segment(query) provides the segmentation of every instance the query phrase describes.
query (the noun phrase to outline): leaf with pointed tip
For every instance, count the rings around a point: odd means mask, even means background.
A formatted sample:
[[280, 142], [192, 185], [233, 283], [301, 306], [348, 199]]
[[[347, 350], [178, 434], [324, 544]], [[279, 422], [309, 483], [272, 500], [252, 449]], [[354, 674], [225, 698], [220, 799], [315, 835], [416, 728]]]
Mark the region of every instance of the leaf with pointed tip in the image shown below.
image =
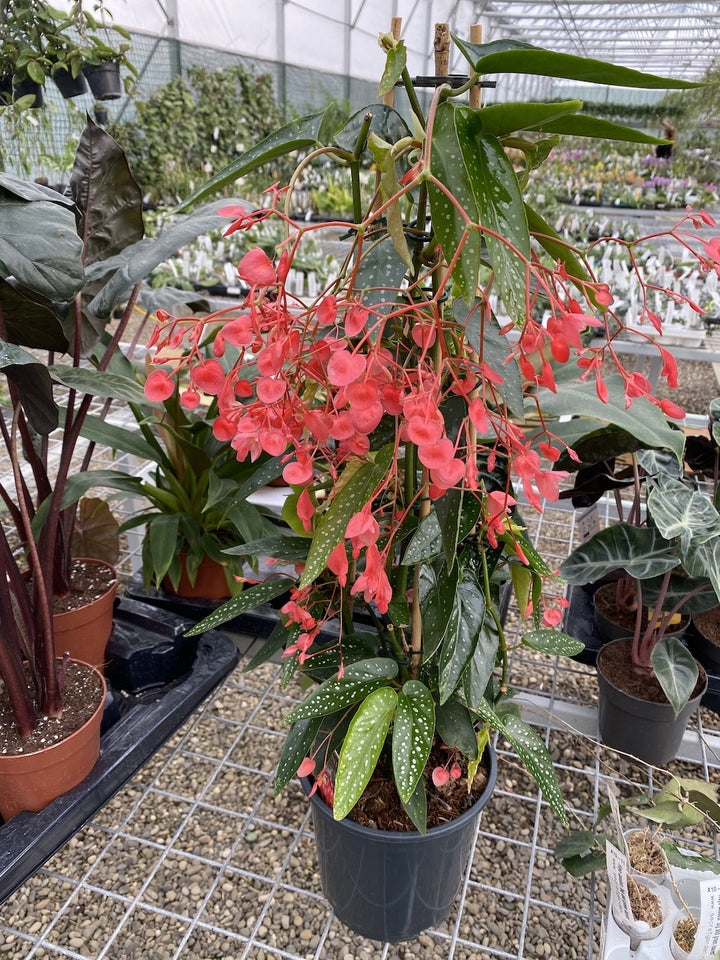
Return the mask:
[[[497, 138], [482, 133], [479, 128], [478, 111], [444, 102], [437, 108], [432, 137], [432, 172], [458, 201], [472, 222], [488, 229], [483, 234], [503, 302], [509, 314], [519, 323], [526, 314], [525, 290], [527, 285], [526, 262], [530, 257], [530, 241], [520, 188], [511, 163]], [[439, 188], [431, 185], [429, 191], [433, 224], [447, 262], [453, 258], [463, 243], [462, 253], [452, 273], [466, 303], [474, 303], [481, 257], [481, 234], [476, 230], [466, 231], [466, 224], [455, 206]]]
[[[396, 175], [395, 162], [392, 152], [392, 145], [380, 139], [376, 134], [372, 133], [369, 138], [368, 144], [375, 160], [376, 166], [380, 174], [380, 184], [383, 201], [387, 202], [397, 195], [400, 190]], [[410, 271], [413, 267], [413, 263], [405, 235], [405, 227], [402, 216], [402, 212], [399, 199], [394, 199], [386, 209], [385, 216], [388, 231], [396, 251]]]
[[206, 199], [266, 163], [295, 151], [316, 146], [322, 134], [322, 126], [327, 110], [293, 120], [276, 131], [234, 160], [197, 189], [174, 210], [179, 213], [198, 201]]
[[410, 818], [419, 833], [424, 836], [427, 831], [427, 798], [426, 793], [425, 782], [424, 777], [419, 780], [411, 797], [407, 802], [401, 801], [403, 808]]
[[686, 89], [705, 86], [706, 82], [687, 81], [661, 77], [604, 61], [551, 51], [523, 41], [503, 39], [481, 44], [473, 44], [453, 35], [453, 41], [476, 72], [482, 75], [493, 73], [513, 73], [544, 76], [617, 86], [637, 87], [645, 89]]
[[545, 124], [562, 117], [578, 113], [582, 108], [583, 100], [570, 100], [553, 103], [531, 102], [508, 102], [486, 105], [479, 114], [479, 125], [482, 132], [501, 138], [514, 132], [543, 129]]
[[404, 41], [400, 40], [388, 49], [384, 71], [377, 92], [377, 96], [381, 97], [393, 90], [397, 81], [399, 80], [406, 66], [407, 60], [407, 50]]
[[[396, 143], [400, 140], [410, 135], [410, 131], [401, 115], [393, 108], [383, 104], [373, 103], [355, 112], [333, 137], [336, 145], [350, 152], [355, 151], [359, 134], [365, 125], [365, 117], [370, 115], [370, 124], [367, 130], [367, 135], [374, 134], [389, 143]], [[361, 146], [365, 149], [366, 144]]]
[[456, 691], [463, 673], [469, 661], [478, 638], [486, 608], [484, 592], [472, 577], [465, 575], [458, 583], [438, 662], [439, 678], [439, 700], [441, 704], [445, 703]]
[[57, 382], [80, 393], [128, 401], [134, 403], [143, 404], [147, 402], [143, 389], [137, 382], [108, 371], [101, 371], [91, 368], [82, 368], [55, 364], [48, 368], [51, 377]]
[[476, 759], [478, 755], [478, 739], [468, 707], [455, 698], [451, 698], [444, 703], [436, 707], [435, 721], [438, 734], [445, 745], [449, 747], [456, 747], [464, 754], [471, 759]]
[[541, 629], [524, 633], [521, 640], [524, 645], [543, 653], [553, 656], [575, 656], [584, 649], [584, 644], [575, 638], [558, 630], [552, 629]]
[[335, 820], [342, 820], [356, 804], [363, 792], [375, 768], [397, 706], [398, 695], [392, 688], [385, 686], [369, 694], [360, 705], [351, 722], [340, 752], [335, 782], [333, 814]]
[[281, 577], [254, 586], [246, 589], [220, 606], [216, 610], [186, 632], [184, 636], [195, 636], [221, 625], [238, 616], [266, 603], [287, 591], [290, 587], [295, 586], [295, 581], [289, 578]]
[[664, 636], [655, 645], [649, 658], [656, 676], [673, 709], [676, 718], [691, 697], [698, 680], [698, 666], [693, 656], [677, 638]]
[[523, 409], [523, 391], [522, 378], [517, 360], [513, 358], [509, 360], [509, 343], [500, 334], [497, 322], [484, 315], [485, 307], [481, 301], [476, 301], [470, 309], [462, 300], [456, 300], [453, 309], [454, 316], [459, 325], [464, 325], [469, 342], [490, 368], [501, 377], [502, 381], [497, 388], [511, 412], [517, 417], [522, 417]]
[[678, 558], [671, 553], [671, 544], [652, 528], [642, 528], [626, 523], [619, 523], [597, 533], [573, 551], [560, 566], [560, 575], [571, 584], [578, 585], [593, 582], [620, 568], [624, 569], [630, 576], [640, 580], [661, 575], [677, 566]]
[[720, 515], [706, 495], [689, 488], [682, 481], [660, 475], [648, 481], [648, 508], [654, 522], [661, 534], [669, 540], [679, 538], [681, 555], [691, 548], [720, 535]]
[[423, 771], [430, 755], [435, 729], [435, 708], [432, 695], [425, 684], [414, 680], [408, 680], [398, 695], [397, 708], [392, 739], [392, 758], [394, 775], [398, 792], [403, 803], [409, 803], [417, 785], [422, 779]]
[[278, 622], [260, 648], [242, 668], [243, 673], [250, 672], [259, 666], [267, 662], [281, 650], [295, 643], [303, 629], [300, 624], [294, 623], [286, 625], [281, 622]]
[[299, 721], [293, 724], [285, 740], [277, 766], [273, 793], [276, 797], [296, 774], [300, 765], [312, 748], [321, 723], [320, 716]]
[[499, 634], [497, 626], [492, 616], [484, 616], [482, 625], [473, 654], [465, 670], [463, 677], [463, 690], [466, 703], [471, 709], [475, 709], [482, 700], [486, 693], [487, 686], [492, 676], [495, 666], [497, 653], [499, 646]]
[[432, 559], [441, 553], [443, 543], [442, 532], [436, 511], [432, 509], [429, 514], [421, 520], [408, 545], [402, 559], [402, 565], [412, 565]]
[[[564, 263], [566, 271], [570, 277], [584, 281], [590, 281], [590, 275], [581, 260], [576, 256], [571, 248], [547, 222], [540, 214], [526, 203], [525, 212], [530, 232], [547, 253], [556, 261]], [[595, 293], [589, 288], [584, 288], [588, 295], [593, 299]]]
[[448, 621], [452, 613], [457, 585], [458, 574], [456, 566], [450, 576], [438, 578], [422, 599], [421, 603], [423, 648], [423, 662], [428, 662], [434, 655], [446, 634]]
[[331, 678], [312, 690], [298, 706], [285, 718], [286, 722], [292, 722], [314, 716], [325, 716], [352, 705], [363, 699], [370, 693], [386, 685], [397, 675], [398, 665], [395, 661], [385, 658], [371, 658], [348, 665], [341, 679]]
[[479, 706], [477, 711], [482, 720], [506, 737], [524, 765], [537, 782], [545, 799], [562, 822], [567, 825], [568, 821], [553, 761], [545, 744], [532, 727], [513, 713], [502, 717], [493, 710], [486, 701]]
[[36, 357], [18, 346], [0, 341], [0, 369], [18, 390], [21, 405], [30, 424], [36, 432], [44, 437], [58, 426], [58, 408], [53, 398], [52, 382], [45, 365], [38, 362]]

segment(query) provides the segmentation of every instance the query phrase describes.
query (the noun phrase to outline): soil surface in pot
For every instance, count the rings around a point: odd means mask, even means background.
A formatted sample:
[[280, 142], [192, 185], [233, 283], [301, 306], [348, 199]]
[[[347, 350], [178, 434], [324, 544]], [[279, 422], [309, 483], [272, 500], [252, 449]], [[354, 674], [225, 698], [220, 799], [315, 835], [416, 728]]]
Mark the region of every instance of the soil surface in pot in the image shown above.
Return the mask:
[[627, 885], [632, 913], [636, 921], [645, 921], [651, 929], [661, 924], [663, 920], [661, 903], [657, 895], [644, 886], [635, 882], [629, 878]]
[[707, 640], [720, 647], [720, 607], [716, 607], [711, 609], [694, 615], [694, 622], [697, 628]]
[[86, 665], [69, 661], [62, 689], [62, 716], [58, 718], [41, 717], [34, 732], [28, 738], [20, 738], [9, 702], [0, 686], [0, 754], [27, 754], [40, 750], [64, 739], [82, 727], [97, 710], [102, 690], [102, 683], [96, 672]]
[[[469, 794], [467, 787], [467, 768], [464, 756], [457, 756], [463, 775], [458, 779], [450, 778], [443, 786], [436, 787], [431, 778], [431, 772], [437, 766], [452, 766], [452, 760], [448, 764], [448, 751], [436, 745], [431, 752], [425, 771], [427, 803], [427, 829], [443, 825], [459, 817], [477, 801], [484, 792], [488, 778], [487, 770], [481, 765], [478, 769]], [[391, 770], [385, 771], [378, 766], [361, 798], [347, 817], [360, 825], [375, 829], [400, 832], [416, 832], [416, 828], [402, 806]]]
[[676, 942], [680, 947], [688, 953], [693, 949], [698, 925], [697, 921], [691, 917], [686, 917], [680, 920], [674, 929], [673, 935]]
[[[602, 585], [595, 593], [594, 598], [595, 604], [599, 612], [607, 619], [634, 633], [636, 622], [636, 610], [626, 611], [618, 608], [615, 597], [616, 592], [614, 583]], [[673, 632], [681, 630], [686, 627], [690, 618], [685, 614], [679, 622], [670, 626], [667, 632]], [[647, 608], [644, 608], [642, 614], [642, 630], [648, 626], [648, 615]]]
[[643, 831], [636, 831], [627, 836], [626, 840], [631, 866], [637, 871], [650, 875], [664, 875], [667, 869], [667, 862], [663, 851], [658, 842], [649, 834]]
[[[668, 703], [666, 696], [654, 674], [649, 676], [640, 675], [635, 672], [631, 660], [631, 640], [617, 641], [603, 647], [598, 657], [598, 665], [606, 679], [623, 692], [649, 702]], [[705, 673], [699, 665], [699, 679], [691, 698], [700, 693], [705, 681]]]
[[57, 614], [75, 610], [87, 605], [103, 596], [110, 588], [116, 579], [114, 571], [106, 565], [93, 563], [77, 559], [72, 561], [71, 584], [70, 593], [63, 597], [55, 596], [53, 600], [53, 612]]

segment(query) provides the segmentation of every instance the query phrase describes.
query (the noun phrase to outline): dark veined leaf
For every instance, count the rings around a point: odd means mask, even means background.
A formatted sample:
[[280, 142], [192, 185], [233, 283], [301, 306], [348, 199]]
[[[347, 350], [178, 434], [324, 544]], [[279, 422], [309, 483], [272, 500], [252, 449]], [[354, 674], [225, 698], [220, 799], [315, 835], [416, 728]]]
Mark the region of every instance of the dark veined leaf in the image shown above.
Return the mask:
[[485, 612], [485, 595], [475, 579], [464, 574], [458, 583], [438, 662], [439, 678], [439, 699], [441, 704], [447, 701], [455, 692], [476, 644]]
[[485, 695], [487, 687], [495, 667], [496, 659], [499, 646], [499, 633], [497, 625], [493, 617], [486, 615], [483, 619], [482, 625], [474, 651], [463, 675], [463, 689], [466, 703], [471, 709], [475, 709]]
[[681, 553], [685, 553], [691, 547], [720, 536], [720, 515], [710, 500], [703, 494], [686, 486], [682, 481], [660, 475], [648, 480], [648, 507], [654, 523], [662, 535], [668, 540], [679, 539]]
[[435, 728], [435, 708], [432, 695], [427, 687], [419, 681], [411, 680], [406, 682], [398, 696], [396, 713], [392, 739], [392, 754], [394, 777], [402, 803], [409, 803], [419, 782], [422, 782], [422, 775], [431, 750]]
[[638, 87], [645, 89], [686, 89], [707, 85], [706, 83], [665, 78], [599, 60], [551, 51], [526, 42], [504, 39], [482, 44], [469, 43], [453, 35], [454, 42], [476, 72], [482, 75], [494, 73], [513, 73], [546, 76], [614, 86]]
[[284, 577], [280, 577], [257, 585], [244, 590], [237, 596], [232, 598], [223, 604], [188, 631], [184, 636], [195, 636], [229, 621], [239, 615], [264, 604], [286, 592], [290, 587], [295, 585], [295, 581]]
[[53, 398], [52, 382], [45, 365], [38, 362], [36, 357], [17, 346], [0, 341], [0, 369], [15, 386], [18, 391], [21, 405], [30, 424], [36, 432], [44, 437], [58, 426], [58, 408]]
[[655, 674], [677, 717], [690, 699], [698, 680], [698, 666], [693, 656], [678, 638], [664, 636], [656, 644], [651, 654], [650, 659]]
[[595, 534], [591, 538], [574, 550], [570, 556], [564, 560], [560, 567], [560, 575], [571, 584], [578, 585], [593, 582], [622, 567], [630, 576], [640, 580], [661, 575], [677, 566], [678, 558], [671, 552], [671, 545], [654, 528], [641, 528], [625, 523], [618, 523]]
[[101, 371], [90, 368], [84, 368], [55, 364], [48, 368], [50, 374], [54, 380], [69, 388], [85, 394], [116, 399], [141, 404], [147, 402], [143, 389], [137, 382], [107, 371]]
[[365, 788], [375, 768], [397, 706], [397, 694], [392, 688], [385, 686], [369, 694], [360, 705], [351, 722], [340, 752], [335, 782], [333, 818], [340, 821], [347, 815], [357, 802]]
[[342, 679], [333, 678], [325, 681], [309, 693], [302, 702], [285, 718], [288, 723], [314, 716], [326, 716], [362, 700], [371, 692], [385, 686], [397, 675], [398, 666], [395, 661], [385, 658], [372, 658], [348, 665], [345, 670]]

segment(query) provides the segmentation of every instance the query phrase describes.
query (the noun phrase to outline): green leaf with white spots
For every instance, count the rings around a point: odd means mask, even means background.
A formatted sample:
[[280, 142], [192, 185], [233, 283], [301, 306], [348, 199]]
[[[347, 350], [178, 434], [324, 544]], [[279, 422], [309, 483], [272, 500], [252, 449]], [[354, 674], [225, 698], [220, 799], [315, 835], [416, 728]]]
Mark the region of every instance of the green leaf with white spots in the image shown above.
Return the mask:
[[318, 716], [325, 716], [350, 706], [365, 698], [370, 693], [388, 684], [397, 675], [398, 667], [396, 661], [385, 658], [372, 658], [346, 666], [342, 679], [332, 678], [325, 681], [309, 693], [305, 700], [291, 711], [284, 721], [292, 723], [302, 719]]
[[407, 802], [401, 800], [403, 808], [410, 818], [419, 833], [424, 836], [427, 831], [427, 800], [425, 782], [424, 776], [418, 781], [412, 795]]
[[[376, 166], [380, 173], [380, 184], [383, 201], [387, 201], [396, 196], [400, 190], [396, 174], [395, 162], [392, 152], [392, 145], [381, 138], [375, 133], [371, 133], [368, 141], [368, 145], [375, 159]], [[402, 216], [400, 201], [396, 199], [387, 208], [385, 214], [387, 229], [393, 241], [396, 251], [408, 268], [412, 271], [413, 263], [405, 235], [405, 227]]]
[[584, 644], [575, 638], [558, 630], [550, 629], [541, 629], [523, 633], [521, 640], [523, 644], [537, 651], [553, 656], [574, 656], [584, 650]]
[[545, 799], [555, 813], [565, 825], [569, 824], [554, 765], [546, 746], [535, 730], [516, 715], [510, 714], [502, 717], [493, 710], [486, 700], [478, 706], [477, 712], [484, 721], [506, 737], [524, 765], [537, 782]]
[[423, 649], [423, 662], [427, 662], [433, 657], [444, 638], [447, 631], [447, 625], [453, 609], [457, 584], [458, 571], [456, 567], [449, 577], [442, 577], [436, 580], [421, 601]]
[[419, 681], [411, 680], [406, 682], [398, 696], [397, 709], [392, 738], [392, 755], [394, 775], [399, 795], [403, 803], [409, 802], [422, 775], [430, 753], [435, 729], [435, 709], [432, 695], [427, 687]]
[[310, 546], [304, 572], [299, 585], [302, 588], [312, 583], [326, 567], [328, 559], [334, 548], [344, 540], [348, 522], [368, 503], [378, 483], [386, 473], [386, 467], [379, 457], [378, 462], [365, 464], [356, 470], [348, 482], [339, 490], [327, 512], [320, 521]]
[[334, 819], [341, 820], [349, 813], [361, 796], [375, 768], [397, 706], [398, 695], [391, 687], [383, 687], [368, 695], [358, 709], [351, 722], [340, 753], [336, 775], [333, 813]]
[[439, 658], [439, 698], [441, 704], [447, 701], [457, 689], [461, 677], [472, 655], [481, 627], [486, 608], [484, 593], [473, 578], [465, 575], [463, 579], [458, 583]]
[[401, 77], [407, 62], [407, 50], [404, 41], [401, 40], [394, 43], [387, 52], [386, 63], [376, 96], [381, 97], [393, 90], [396, 83]]
[[293, 724], [287, 736], [282, 749], [276, 772], [273, 795], [277, 796], [296, 774], [301, 763], [311, 751], [322, 721], [321, 717], [314, 717]]
[[443, 539], [439, 521], [436, 513], [433, 509], [420, 523], [409, 543], [402, 560], [402, 565], [412, 565], [432, 559], [440, 554], [443, 548]]
[[475, 708], [485, 695], [487, 685], [494, 670], [499, 643], [499, 632], [493, 616], [484, 616], [482, 625], [474, 651], [463, 675], [463, 690], [466, 702], [471, 709]]
[[512, 553], [516, 550], [515, 543], [521, 549], [527, 560], [531, 569], [536, 571], [544, 577], [557, 581], [561, 579], [553, 569], [552, 570], [538, 551], [526, 537], [516, 529], [512, 534], [507, 533], [498, 537], [498, 540], [502, 540], [507, 546]]
[[456, 747], [472, 760], [478, 756], [478, 746], [477, 737], [471, 715], [466, 705], [455, 699], [451, 699], [436, 707], [435, 721], [438, 734], [445, 745], [451, 747]]
[[266, 603], [290, 589], [296, 583], [292, 579], [281, 577], [257, 585], [243, 591], [237, 596], [232, 598], [222, 605], [185, 633], [185, 636], [196, 636], [208, 630], [213, 629], [240, 615]]
[[481, 259], [481, 239], [485, 240], [503, 302], [508, 312], [518, 323], [525, 317], [526, 261], [530, 256], [530, 240], [521, 192], [511, 163], [498, 139], [482, 132], [481, 111], [446, 101], [438, 105], [433, 127], [431, 160], [432, 172], [459, 202], [473, 223], [488, 229], [481, 234], [477, 229], [469, 228], [456, 208], [438, 187], [431, 185], [429, 189], [433, 226], [437, 233], [446, 261], [450, 261], [464, 243], [453, 276], [467, 304], [474, 303]]

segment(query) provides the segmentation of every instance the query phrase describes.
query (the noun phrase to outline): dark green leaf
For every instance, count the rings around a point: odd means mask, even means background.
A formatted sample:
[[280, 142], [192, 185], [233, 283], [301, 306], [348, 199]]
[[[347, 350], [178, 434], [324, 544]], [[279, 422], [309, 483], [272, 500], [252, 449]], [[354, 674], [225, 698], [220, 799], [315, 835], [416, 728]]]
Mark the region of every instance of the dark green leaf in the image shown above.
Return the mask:
[[381, 104], [373, 103], [355, 112], [346, 123], [336, 134], [334, 138], [336, 145], [350, 152], [355, 152], [358, 137], [365, 124], [365, 117], [370, 113], [371, 119], [367, 132], [367, 136], [373, 133], [381, 139], [393, 144], [410, 134], [409, 128], [399, 113], [391, 107]]
[[655, 674], [677, 717], [691, 697], [698, 680], [698, 666], [693, 656], [679, 640], [673, 637], [664, 636], [656, 644], [651, 654], [650, 659]]
[[552, 629], [541, 629], [524, 633], [521, 638], [524, 645], [541, 652], [553, 656], [567, 656], [571, 657], [581, 652], [584, 648], [584, 644], [575, 638], [558, 630]]
[[274, 795], [277, 796], [296, 774], [300, 765], [312, 748], [321, 723], [321, 718], [317, 717], [299, 721], [292, 725], [283, 745], [275, 776]]
[[474, 651], [463, 676], [463, 687], [466, 702], [471, 709], [475, 709], [485, 695], [487, 686], [494, 670], [499, 643], [499, 634], [497, 626], [492, 616], [486, 615], [483, 619], [482, 625]]
[[524, 399], [521, 374], [516, 360], [508, 361], [508, 342], [500, 335], [497, 323], [487, 314], [485, 305], [480, 301], [475, 301], [471, 308], [461, 300], [456, 300], [453, 309], [454, 317], [459, 324], [464, 326], [470, 344], [490, 368], [502, 378], [502, 383], [497, 386], [504, 402], [515, 416], [522, 417]]
[[257, 585], [243, 591], [220, 606], [212, 613], [186, 632], [185, 636], [195, 636], [221, 625], [241, 614], [264, 604], [286, 592], [290, 587], [295, 585], [295, 581], [281, 577]]
[[18, 390], [21, 405], [30, 424], [37, 433], [45, 436], [58, 426], [58, 408], [53, 398], [52, 383], [45, 365], [37, 362], [37, 358], [17, 346], [0, 341], [0, 369]]
[[422, 782], [422, 775], [430, 754], [435, 730], [435, 709], [432, 695], [427, 687], [419, 681], [409, 680], [403, 686], [402, 691], [398, 694], [397, 707], [392, 740], [392, 755], [394, 775], [399, 795], [403, 803], [409, 802], [419, 782]]
[[457, 699], [451, 698], [443, 704], [436, 706], [436, 726], [438, 734], [445, 745], [451, 747], [456, 747], [464, 754], [471, 759], [478, 759], [478, 747], [477, 736], [470, 713], [467, 707]]
[[83, 368], [55, 364], [48, 368], [50, 374], [54, 380], [69, 388], [85, 394], [116, 399], [141, 404], [147, 402], [143, 389], [137, 382], [107, 371], [101, 371], [90, 368]]
[[707, 85], [702, 82], [678, 80], [658, 76], [599, 60], [551, 51], [522, 41], [503, 39], [483, 44], [469, 43], [453, 35], [454, 42], [476, 72], [482, 75], [494, 73], [513, 73], [544, 76], [617, 86], [636, 87], [647, 89], [686, 89]]
[[287, 626], [280, 622], [278, 622], [260, 648], [243, 667], [243, 672], [250, 672], [259, 666], [267, 662], [281, 650], [295, 642], [302, 631], [300, 624], [291, 624]]
[[454, 605], [458, 574], [456, 567], [450, 577], [440, 577], [421, 600], [421, 609], [423, 628], [423, 661], [428, 663], [445, 637], [448, 622]]
[[[530, 232], [547, 253], [552, 257], [553, 261], [563, 262], [569, 276], [585, 281], [589, 281], [590, 277], [583, 263], [577, 257], [567, 243], [562, 241], [560, 236], [546, 221], [540, 214], [526, 203], [525, 212]], [[589, 294], [592, 298], [592, 291], [588, 290]]]
[[395, 661], [385, 658], [371, 658], [347, 666], [342, 679], [331, 678], [312, 690], [298, 706], [294, 708], [286, 718], [287, 723], [314, 716], [326, 716], [360, 701], [373, 691], [386, 686], [397, 674], [398, 666]]
[[196, 202], [206, 199], [264, 164], [298, 150], [317, 146], [325, 111], [291, 121], [234, 160], [196, 190], [176, 208], [175, 212], [183, 211]]
[[561, 117], [576, 113], [582, 109], [582, 100], [572, 100], [561, 102], [550, 103], [530, 102], [508, 102], [486, 105], [479, 114], [480, 129], [485, 133], [500, 138], [517, 131], [544, 129], [544, 124]]
[[447, 701], [455, 692], [472, 653], [479, 634], [485, 612], [485, 596], [476, 581], [465, 575], [458, 584], [439, 659], [439, 699], [441, 704]]
[[427, 561], [439, 555], [442, 550], [442, 533], [436, 511], [432, 510], [429, 514], [423, 518], [412, 537], [404, 554], [402, 561], [402, 565], [413, 565], [417, 563]]
[[236, 547], [227, 548], [224, 552], [230, 555], [236, 555], [260, 557], [270, 557], [277, 560], [283, 560], [289, 562], [296, 562], [306, 559], [309, 541], [303, 538], [290, 536], [278, 536], [276, 537], [265, 537], [245, 543]]
[[424, 836], [427, 831], [427, 800], [424, 776], [418, 782], [412, 795], [407, 803], [401, 800], [403, 808], [410, 818], [419, 833]]
[[654, 528], [641, 528], [625, 523], [618, 523], [593, 535], [589, 540], [582, 544], [561, 564], [560, 575], [570, 583], [575, 585], [593, 582], [620, 568], [624, 569], [629, 575], [641, 580], [660, 575], [676, 567], [679, 561], [670, 550], [671, 545]]

